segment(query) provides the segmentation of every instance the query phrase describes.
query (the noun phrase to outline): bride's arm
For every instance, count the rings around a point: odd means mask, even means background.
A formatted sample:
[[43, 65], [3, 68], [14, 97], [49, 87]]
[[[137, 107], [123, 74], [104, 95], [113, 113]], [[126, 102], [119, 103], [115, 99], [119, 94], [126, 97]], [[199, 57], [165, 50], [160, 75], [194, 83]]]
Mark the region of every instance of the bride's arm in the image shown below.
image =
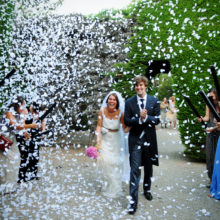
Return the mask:
[[103, 118], [102, 116], [102, 112], [103, 111], [99, 110], [97, 123], [96, 132], [96, 142], [99, 147], [101, 144], [101, 130]]
[[124, 123], [124, 115], [125, 114], [121, 113], [121, 118], [120, 119], [122, 126], [124, 132], [127, 133], [130, 131], [131, 127], [126, 126]]

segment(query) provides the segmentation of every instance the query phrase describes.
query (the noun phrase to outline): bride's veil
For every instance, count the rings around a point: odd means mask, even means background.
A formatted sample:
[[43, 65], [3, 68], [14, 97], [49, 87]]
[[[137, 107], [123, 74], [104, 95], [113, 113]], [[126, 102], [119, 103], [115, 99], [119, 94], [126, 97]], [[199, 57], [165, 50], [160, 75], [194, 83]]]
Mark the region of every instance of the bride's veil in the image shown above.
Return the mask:
[[119, 109], [122, 110], [120, 111], [124, 113], [125, 103], [124, 99], [119, 92], [115, 91], [112, 91], [108, 93], [105, 97], [102, 103], [101, 108], [107, 107], [107, 102], [106, 104], [108, 97], [112, 94], [116, 94], [118, 98], [119, 102]]
[[[122, 127], [123, 126], [120, 126], [121, 144], [121, 151], [122, 169], [122, 181], [127, 182], [129, 181], [130, 177], [130, 170], [129, 159], [128, 142], [128, 133], [124, 133]], [[101, 108], [107, 107], [107, 102], [106, 104], [108, 97], [112, 94], [116, 94], [118, 98], [119, 103], [119, 107], [120, 111], [124, 114], [125, 106], [125, 101], [121, 94], [119, 92], [115, 91], [110, 91], [105, 97], [102, 103]]]

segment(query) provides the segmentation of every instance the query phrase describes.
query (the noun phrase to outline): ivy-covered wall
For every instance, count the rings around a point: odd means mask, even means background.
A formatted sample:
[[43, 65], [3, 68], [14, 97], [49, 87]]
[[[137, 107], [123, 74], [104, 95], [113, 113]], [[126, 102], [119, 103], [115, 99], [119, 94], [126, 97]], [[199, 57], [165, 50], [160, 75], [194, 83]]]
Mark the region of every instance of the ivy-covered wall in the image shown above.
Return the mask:
[[[5, 77], [8, 72], [9, 74], [10, 65], [9, 58], [10, 54], [8, 54], [8, 50], [10, 46], [12, 38], [11, 33], [13, 17], [14, 6], [14, 2], [0, 0], [0, 81]], [[0, 89], [0, 106], [1, 108], [2, 104], [5, 100], [5, 95], [9, 92], [4, 88]], [[1, 113], [1, 109], [0, 108], [0, 113]]]
[[12, 27], [11, 26], [13, 15], [14, 6], [13, 2], [8, 2], [1, 0], [0, 1], [0, 6], [1, 4], [0, 11], [0, 56], [2, 59], [0, 60], [0, 64], [1, 70], [3, 67], [3, 58], [1, 57], [8, 57], [7, 50], [10, 44], [11, 37], [10, 32]]
[[130, 41], [127, 50], [129, 50], [129, 60], [127, 64], [119, 64], [116, 72], [117, 80], [117, 89], [123, 93], [127, 97], [133, 95], [132, 79], [137, 75], [145, 75], [147, 67], [155, 60], [169, 60], [171, 67], [171, 71], [173, 82], [172, 86], [176, 100], [178, 111], [179, 129], [182, 142], [186, 147], [186, 152], [191, 157], [197, 159], [204, 159], [204, 150], [205, 134], [204, 130], [197, 121], [195, 116], [183, 98], [182, 94], [188, 95], [198, 110], [201, 115], [204, 115], [205, 105], [198, 92], [202, 90], [206, 92], [214, 86], [209, 68], [213, 64], [218, 71], [220, 65], [219, 13], [220, 3], [216, 0], [209, 1], [207, 0], [186, 0], [182, 1], [176, 0], [165, 0], [155, 1], [143, 0], [137, 2], [131, 12], [129, 17], [136, 21], [136, 25], [134, 29], [134, 34]]

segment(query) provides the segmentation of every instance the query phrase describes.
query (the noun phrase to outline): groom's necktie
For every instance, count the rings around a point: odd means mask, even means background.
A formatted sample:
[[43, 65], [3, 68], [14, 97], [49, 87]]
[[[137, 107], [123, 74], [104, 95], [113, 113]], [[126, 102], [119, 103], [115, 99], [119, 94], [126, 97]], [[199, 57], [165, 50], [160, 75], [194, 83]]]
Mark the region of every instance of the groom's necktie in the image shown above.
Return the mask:
[[141, 109], [144, 109], [144, 99], [140, 99], [141, 103], [140, 107], [141, 105]]

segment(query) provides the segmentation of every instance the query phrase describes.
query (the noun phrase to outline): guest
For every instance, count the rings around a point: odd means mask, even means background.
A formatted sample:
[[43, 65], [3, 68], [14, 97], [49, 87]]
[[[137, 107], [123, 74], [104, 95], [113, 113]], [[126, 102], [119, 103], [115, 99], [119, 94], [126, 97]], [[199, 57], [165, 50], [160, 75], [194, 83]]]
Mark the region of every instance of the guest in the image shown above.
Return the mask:
[[[217, 148], [216, 151], [215, 155], [214, 166], [213, 171], [211, 184], [210, 191], [210, 196], [216, 198], [214, 199], [220, 200], [220, 138], [218, 138]], [[218, 130], [220, 130], [220, 122], [218, 122], [216, 127], [214, 127]]]
[[25, 124], [25, 120], [28, 114], [27, 108], [25, 107], [26, 103], [23, 97], [19, 96], [12, 102], [13, 103], [9, 106], [9, 110], [10, 111], [6, 112], [6, 118], [9, 120], [9, 124], [11, 128], [13, 133], [16, 135], [16, 139], [19, 144], [18, 145], [19, 150], [20, 154], [20, 159], [21, 159], [18, 177], [18, 183], [25, 182], [30, 180], [30, 160], [29, 156], [30, 142], [30, 134], [26, 130], [31, 128], [35, 129], [39, 126], [35, 123], [31, 124]]
[[[204, 117], [198, 118], [197, 119], [200, 123], [203, 119], [203, 121], [208, 122], [207, 128], [206, 130], [207, 134], [206, 139], [206, 162], [208, 173], [209, 181], [209, 185], [208, 183], [207, 187], [210, 187], [212, 176], [214, 164], [215, 153], [216, 151], [217, 143], [219, 136], [220, 132], [219, 130], [213, 128], [216, 126], [214, 119], [214, 117], [207, 105], [206, 108], [206, 113]], [[215, 88], [214, 88], [210, 90], [209, 95], [211, 97], [212, 97], [215, 108], [217, 112], [220, 112], [220, 109], [218, 103], [217, 93]]]
[[166, 114], [168, 110], [168, 103], [167, 98], [164, 98], [160, 105], [161, 117], [161, 128], [163, 128], [163, 125], [166, 129], [167, 125], [167, 119]]
[[171, 128], [173, 124], [173, 128], [176, 128], [177, 114], [177, 110], [175, 106], [175, 98], [173, 95], [171, 98], [170, 96], [168, 103], [169, 103], [168, 105], [168, 109], [169, 111], [167, 113], [167, 117], [169, 121], [170, 125], [170, 129]]
[[[31, 179], [39, 179], [39, 177], [37, 174], [38, 170], [39, 156], [39, 151], [41, 143], [41, 141], [43, 137], [39, 136], [40, 137], [31, 140], [31, 146], [30, 151], [31, 155], [30, 159], [31, 175]], [[36, 102], [32, 102], [34, 103], [30, 106], [29, 110], [31, 114], [31, 117], [32, 121], [36, 121], [40, 118], [39, 117], [40, 112], [45, 111], [45, 107], [44, 105], [40, 105], [40, 101]], [[46, 125], [45, 120], [42, 120], [41, 125], [41, 126], [37, 132], [42, 131], [42, 132], [46, 130]]]

